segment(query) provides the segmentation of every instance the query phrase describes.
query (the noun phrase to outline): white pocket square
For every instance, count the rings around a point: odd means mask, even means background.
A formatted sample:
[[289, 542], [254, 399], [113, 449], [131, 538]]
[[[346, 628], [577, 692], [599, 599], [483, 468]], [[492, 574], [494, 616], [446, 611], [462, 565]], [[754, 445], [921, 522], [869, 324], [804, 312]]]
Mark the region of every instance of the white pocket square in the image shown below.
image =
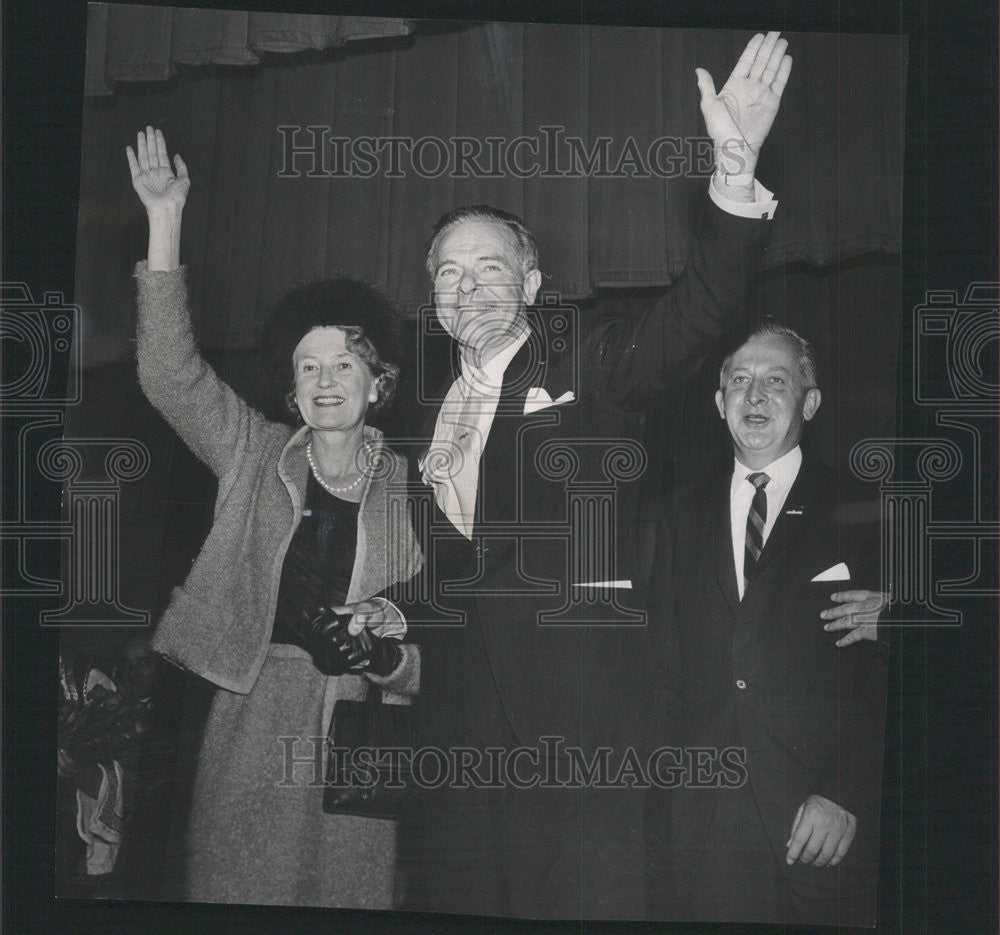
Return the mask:
[[523, 413], [524, 414], [529, 414], [554, 405], [558, 405], [575, 400], [575, 395], [572, 391], [568, 391], [563, 394], [557, 399], [553, 401], [545, 389], [541, 387], [530, 388], [526, 398]]
[[811, 580], [813, 582], [836, 581], [850, 579], [850, 574], [848, 568], [845, 563], [841, 562], [820, 573]]
[[633, 586], [631, 580], [626, 579], [616, 580], [589, 582], [577, 582], [572, 584], [573, 587], [602, 588], [625, 589], [632, 589]]

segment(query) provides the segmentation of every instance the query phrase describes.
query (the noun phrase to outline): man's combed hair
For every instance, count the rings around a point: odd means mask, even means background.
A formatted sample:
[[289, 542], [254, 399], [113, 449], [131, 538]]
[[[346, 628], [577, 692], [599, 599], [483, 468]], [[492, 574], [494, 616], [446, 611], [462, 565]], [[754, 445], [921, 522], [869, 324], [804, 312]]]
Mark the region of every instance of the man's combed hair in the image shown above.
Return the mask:
[[520, 218], [515, 215], [489, 205], [482, 204], [461, 206], [443, 215], [436, 223], [426, 253], [426, 269], [433, 280], [438, 263], [438, 250], [441, 238], [449, 230], [458, 224], [467, 221], [483, 221], [492, 222], [504, 227], [515, 237], [518, 246], [523, 275], [538, 267], [539, 258], [537, 243]]
[[797, 362], [804, 389], [818, 388], [818, 365], [814, 349], [808, 341], [793, 329], [774, 320], [768, 320], [758, 326], [739, 340], [725, 358], [720, 368], [720, 388], [724, 389], [726, 378], [731, 361], [736, 352], [747, 343], [758, 338], [777, 336], [788, 340], [796, 350]]
[[281, 298], [261, 329], [260, 346], [268, 388], [273, 400], [287, 399], [289, 388], [294, 386], [293, 352], [303, 337], [314, 328], [336, 326], [345, 330], [347, 347], [364, 361], [377, 379], [376, 390], [379, 398], [370, 406], [373, 414], [387, 408], [393, 400], [399, 376], [399, 362], [401, 358], [400, 317], [393, 304], [375, 287], [347, 276], [304, 283], [292, 289]]

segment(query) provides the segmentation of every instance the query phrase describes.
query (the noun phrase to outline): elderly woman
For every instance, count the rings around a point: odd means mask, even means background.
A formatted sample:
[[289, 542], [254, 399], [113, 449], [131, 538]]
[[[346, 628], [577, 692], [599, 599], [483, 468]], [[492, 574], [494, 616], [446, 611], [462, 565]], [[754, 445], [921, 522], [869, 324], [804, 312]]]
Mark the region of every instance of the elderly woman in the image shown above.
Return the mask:
[[264, 330], [264, 350], [279, 361], [282, 382], [301, 428], [270, 422], [224, 384], [200, 356], [193, 339], [183, 268], [179, 265], [181, 216], [189, 186], [188, 172], [179, 155], [171, 167], [163, 134], [148, 127], [127, 154], [134, 187], [148, 213], [148, 261], [137, 264], [139, 380], [147, 397], [219, 479], [214, 524], [186, 581], [175, 592], [154, 636], [153, 647], [169, 659], [221, 687], [213, 700], [199, 756], [186, 853], [187, 897], [200, 901], [389, 908], [397, 903], [395, 822], [323, 812], [322, 744], [336, 699], [368, 697], [377, 683], [385, 701], [401, 701], [416, 690], [419, 658], [391, 632], [367, 629], [365, 640], [321, 608], [364, 599], [417, 572], [422, 560], [410, 529], [390, 520], [389, 485], [405, 478], [405, 465], [383, 446], [381, 433], [365, 424], [367, 415], [391, 401], [398, 370], [398, 323], [392, 306], [370, 287], [345, 279], [309, 284], [288, 294]]

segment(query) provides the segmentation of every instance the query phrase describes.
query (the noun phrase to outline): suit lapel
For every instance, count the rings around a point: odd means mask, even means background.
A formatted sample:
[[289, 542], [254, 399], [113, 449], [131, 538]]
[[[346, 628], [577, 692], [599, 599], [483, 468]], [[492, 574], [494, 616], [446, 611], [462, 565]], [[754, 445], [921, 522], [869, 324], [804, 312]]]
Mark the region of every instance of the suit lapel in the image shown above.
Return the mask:
[[531, 388], [544, 385], [544, 378], [548, 372], [548, 352], [533, 330], [528, 340], [518, 351], [506, 369], [496, 412], [480, 462], [476, 518], [476, 527], [482, 522], [484, 516], [492, 521], [502, 521], [517, 515], [516, 501], [521, 484], [527, 475], [527, 466], [517, 463], [524, 453], [519, 450], [519, 429], [528, 417], [524, 416], [525, 401]]
[[532, 328], [528, 339], [521, 347], [505, 370], [497, 412], [498, 415], [522, 415], [529, 390], [538, 387], [544, 387], [548, 391], [547, 379], [552, 373], [550, 349], [545, 345], [536, 328]]

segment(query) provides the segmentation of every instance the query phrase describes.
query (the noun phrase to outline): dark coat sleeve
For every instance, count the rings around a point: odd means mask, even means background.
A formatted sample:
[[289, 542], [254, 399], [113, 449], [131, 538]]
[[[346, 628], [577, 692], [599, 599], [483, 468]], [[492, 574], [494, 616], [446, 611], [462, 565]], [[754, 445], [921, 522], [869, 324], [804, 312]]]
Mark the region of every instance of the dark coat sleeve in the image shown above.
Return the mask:
[[679, 637], [676, 619], [673, 578], [677, 543], [676, 533], [679, 507], [678, 495], [663, 498], [656, 508], [656, 546], [649, 583], [644, 594], [644, 604], [648, 609], [650, 659], [648, 665], [654, 701], [654, 714], [650, 724], [652, 748], [677, 744], [682, 704], [682, 688]]
[[601, 321], [587, 339], [587, 360], [595, 373], [600, 391], [627, 409], [644, 407], [667, 387], [690, 378], [721, 337], [733, 332], [745, 313], [749, 284], [758, 267], [762, 250], [769, 233], [769, 222], [733, 216], [707, 201], [702, 213], [688, 264], [663, 297], [643, 314], [635, 317], [611, 315]]

